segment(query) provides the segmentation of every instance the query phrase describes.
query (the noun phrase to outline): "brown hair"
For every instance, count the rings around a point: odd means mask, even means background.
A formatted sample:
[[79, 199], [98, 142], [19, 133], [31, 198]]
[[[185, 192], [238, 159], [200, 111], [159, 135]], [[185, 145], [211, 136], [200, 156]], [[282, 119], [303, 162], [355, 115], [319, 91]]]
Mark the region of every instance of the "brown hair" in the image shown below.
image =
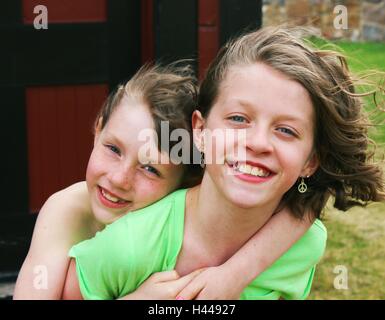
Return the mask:
[[[161, 121], [168, 121], [170, 135], [174, 129], [184, 129], [188, 131], [191, 137], [190, 146], [193, 147], [192, 138], [192, 131], [191, 120], [192, 114], [197, 105], [197, 81], [190, 66], [186, 65], [182, 65], [181, 60], [172, 64], [166, 66], [154, 65], [145, 65], [139, 69], [135, 75], [123, 85], [119, 85], [109, 96], [102, 107], [96, 119], [97, 124], [101, 118], [101, 129], [103, 129], [109, 120], [112, 114], [125, 95], [144, 101], [148, 105], [153, 118], [158, 140], [158, 147], [160, 152], [162, 145], [160, 142], [161, 134]], [[189, 187], [199, 183], [202, 175], [202, 171], [198, 165], [190, 165], [186, 164], [184, 178], [181, 187]], [[162, 137], [168, 139], [170, 150], [179, 141], [173, 141], [168, 137]], [[192, 158], [192, 150], [190, 153]]]
[[242, 36], [227, 43], [220, 51], [210, 66], [200, 87], [199, 108], [203, 116], [207, 117], [218, 96], [221, 84], [230, 67], [248, 65], [258, 62], [262, 62], [301, 84], [309, 92], [315, 112], [314, 148], [320, 164], [315, 174], [305, 181], [308, 187], [307, 193], [299, 194], [296, 183], [283, 196], [280, 207], [288, 206], [296, 217], [303, 218], [306, 212], [312, 212], [311, 216], [319, 218], [330, 195], [335, 197], [334, 207], [344, 211], [355, 205], [365, 205], [370, 201], [380, 201], [385, 199], [383, 174], [380, 166], [372, 162], [373, 154], [368, 148], [371, 141], [367, 135], [368, 121], [363, 113], [362, 103], [355, 91], [354, 84], [349, 72], [345, 58], [339, 53], [332, 51], [317, 50], [301, 40], [301, 28], [269, 27]]

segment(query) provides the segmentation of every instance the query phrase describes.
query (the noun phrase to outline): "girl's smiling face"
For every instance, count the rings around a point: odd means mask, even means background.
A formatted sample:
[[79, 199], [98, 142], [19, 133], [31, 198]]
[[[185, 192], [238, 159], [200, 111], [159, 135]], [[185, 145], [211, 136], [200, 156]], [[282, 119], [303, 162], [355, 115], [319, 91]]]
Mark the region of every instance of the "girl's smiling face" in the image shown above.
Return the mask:
[[[194, 128], [204, 128], [211, 131], [215, 129], [237, 129], [246, 131], [246, 139], [243, 144], [245, 159], [237, 159], [232, 150], [236, 150], [240, 141], [221, 141], [225, 147], [221, 158], [225, 159], [224, 164], [215, 163], [206, 165], [206, 170], [218, 191], [234, 205], [244, 208], [262, 207], [269, 204], [278, 205], [282, 197], [295, 183], [300, 176], [307, 176], [313, 174], [319, 163], [313, 154], [314, 118], [312, 102], [308, 93], [302, 85], [295, 81], [291, 80], [282, 73], [262, 63], [256, 63], [251, 65], [231, 67], [219, 88], [218, 96], [206, 119], [202, 119], [199, 112], [195, 112], [193, 119]], [[215, 151], [205, 148], [206, 158], [217, 159], [218, 155], [207, 154]]]
[[[141, 130], [155, 129], [153, 118], [147, 105], [140, 100], [131, 98], [125, 96], [113, 112], [105, 127], [101, 130], [100, 121], [95, 135], [94, 147], [88, 163], [86, 178], [94, 216], [100, 223], [109, 224], [129, 211], [138, 209], [152, 204], [177, 188], [182, 179], [183, 169], [181, 165], [167, 164], [159, 164], [159, 159], [146, 159], [150, 163], [158, 163], [145, 165], [139, 161], [139, 149], [147, 142], [139, 141], [138, 135]], [[162, 160], [169, 156], [163, 153], [158, 155]], [[153, 148], [158, 149], [154, 143]]]

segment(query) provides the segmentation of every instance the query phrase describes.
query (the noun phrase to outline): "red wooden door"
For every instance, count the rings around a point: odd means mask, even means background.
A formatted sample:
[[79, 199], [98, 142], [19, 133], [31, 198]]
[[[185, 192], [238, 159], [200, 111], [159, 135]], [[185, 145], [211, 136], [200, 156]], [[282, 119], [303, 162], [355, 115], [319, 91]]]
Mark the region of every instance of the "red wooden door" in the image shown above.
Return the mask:
[[91, 85], [31, 87], [26, 88], [26, 104], [28, 149], [29, 195], [29, 207], [31, 212], [37, 212], [49, 195], [77, 181], [84, 180], [86, 167], [93, 143], [93, 123], [96, 115], [108, 93], [108, 85], [103, 83], [98, 85]]
[[[92, 149], [93, 138], [92, 133], [92, 126], [97, 113], [108, 93], [108, 83], [99, 83], [99, 84], [35, 86], [25, 87], [25, 96], [27, 128], [28, 167], [29, 177], [29, 212], [38, 212], [45, 200], [53, 193], [85, 178], [85, 172], [88, 158]], [[105, 23], [107, 19], [107, 5], [106, 0], [85, 0], [81, 1], [73, 0], [60, 1], [54, 0], [23, 0], [23, 24], [32, 24], [37, 14], [33, 12], [37, 5], [43, 5], [47, 8], [49, 28], [56, 24], [93, 23]]]
[[[107, 0], [68, 0], [64, 1], [52, 0], [22, 0], [22, 23], [28, 28], [33, 28], [33, 23], [37, 15], [33, 9], [39, 5], [46, 6], [48, 15], [48, 30], [30, 30], [31, 34], [35, 35], [39, 32], [42, 55], [45, 49], [48, 57], [58, 72], [49, 76], [51, 70], [42, 70], [47, 76], [42, 80], [33, 79], [25, 88], [25, 101], [28, 166], [28, 180], [29, 212], [37, 213], [45, 201], [51, 194], [85, 178], [86, 167], [93, 143], [93, 127], [96, 115], [108, 94], [109, 88], [116, 80], [111, 71], [112, 54], [108, 44], [119, 39], [110, 31], [117, 22], [110, 14]], [[66, 66], [73, 69], [71, 74], [61, 78], [61, 73], [65, 73]], [[63, 56], [62, 46], [66, 41], [69, 45], [63, 49], [68, 53]], [[120, 10], [129, 4], [121, 2]], [[97, 74], [93, 72], [93, 68], [102, 70]], [[127, 72], [122, 78], [127, 78], [131, 75]], [[90, 45], [84, 45], [83, 41], [89, 41]], [[137, 67], [137, 61], [129, 61]], [[125, 41], [136, 41], [136, 39], [125, 39]], [[130, 57], [122, 57], [121, 62]], [[93, 64], [88, 61], [89, 57]], [[139, 46], [140, 42], [134, 45]]]
[[[140, 0], [1, 0], [0, 21], [1, 48], [0, 53], [0, 99], [1, 118], [0, 135], [3, 139], [3, 146], [0, 158], [1, 177], [0, 192], [3, 196], [0, 208], [0, 272], [14, 272], [19, 269], [28, 251], [36, 215], [27, 213], [37, 213], [46, 199], [53, 193], [77, 181], [84, 180], [86, 167], [93, 142], [93, 125], [95, 117], [109, 91], [119, 83], [132, 76], [141, 65], [140, 48]], [[48, 11], [48, 29], [36, 29], [33, 22], [39, 13], [34, 13], [35, 5], [44, 5]]]

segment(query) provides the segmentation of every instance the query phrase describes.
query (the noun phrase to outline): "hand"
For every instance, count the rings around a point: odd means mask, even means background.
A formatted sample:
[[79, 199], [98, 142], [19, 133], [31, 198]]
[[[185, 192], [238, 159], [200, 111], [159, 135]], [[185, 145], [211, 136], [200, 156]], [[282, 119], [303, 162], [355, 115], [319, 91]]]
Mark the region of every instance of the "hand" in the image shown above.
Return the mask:
[[140, 287], [134, 292], [121, 299], [128, 300], [174, 300], [178, 298], [179, 292], [205, 269], [198, 269], [191, 273], [182, 277], [181, 278], [175, 270], [169, 271], [160, 272], [152, 274], [146, 281], [142, 283]]
[[238, 277], [227, 268], [222, 265], [220, 266], [207, 268], [195, 277], [179, 294], [180, 297], [186, 300], [194, 299], [199, 300], [238, 300], [244, 288], [244, 286]]

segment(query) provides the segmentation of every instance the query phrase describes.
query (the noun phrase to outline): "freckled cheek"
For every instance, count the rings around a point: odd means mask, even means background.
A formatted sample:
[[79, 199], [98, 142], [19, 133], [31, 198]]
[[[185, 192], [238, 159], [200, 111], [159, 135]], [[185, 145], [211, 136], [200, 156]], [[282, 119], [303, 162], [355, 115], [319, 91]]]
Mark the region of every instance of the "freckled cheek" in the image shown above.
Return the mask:
[[107, 161], [104, 157], [97, 153], [92, 153], [88, 163], [86, 174], [86, 177], [87, 181], [93, 182], [97, 179], [104, 174], [106, 174], [109, 170], [113, 170], [113, 168], [112, 164]]
[[146, 178], [142, 177], [135, 179], [135, 202], [142, 207], [149, 205], [159, 200], [169, 193], [169, 191], [166, 185], [163, 183]]

